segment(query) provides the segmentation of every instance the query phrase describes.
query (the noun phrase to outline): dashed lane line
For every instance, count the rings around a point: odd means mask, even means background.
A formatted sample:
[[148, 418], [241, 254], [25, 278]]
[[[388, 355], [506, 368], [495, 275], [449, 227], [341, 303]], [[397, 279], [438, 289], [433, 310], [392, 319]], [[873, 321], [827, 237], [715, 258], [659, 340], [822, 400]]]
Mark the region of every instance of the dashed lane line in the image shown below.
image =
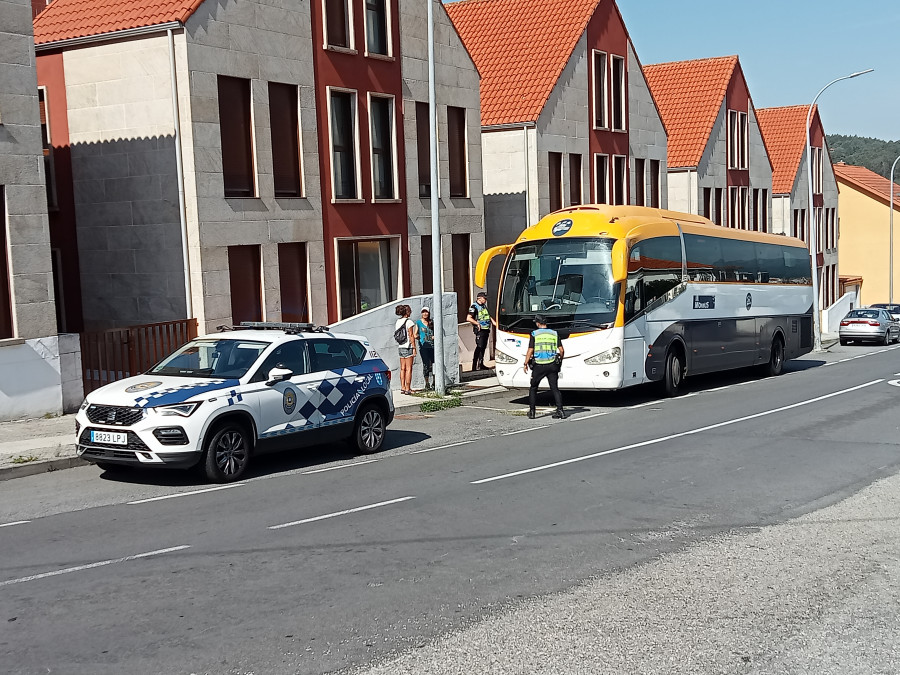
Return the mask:
[[509, 436], [533, 431], [550, 427], [551, 425], [541, 425], [527, 428], [508, 432], [503, 433], [502, 436]]
[[2, 524], [0, 524], [0, 528], [9, 527], [17, 525], [25, 524], [31, 522], [30, 520], [20, 520]]
[[306, 475], [313, 474], [354, 467], [379, 461], [378, 459], [370, 459], [368, 460], [358, 461], [346, 464], [335, 466], [311, 470], [301, 472], [301, 475]]
[[313, 517], [268, 527], [271, 530], [276, 530], [303, 524], [319, 521], [353, 513], [374, 509], [415, 499], [415, 496], [407, 496], [400, 498], [376, 503], [364, 506], [347, 509], [332, 513]]
[[165, 495], [127, 502], [128, 505], [135, 505], [147, 503], [200, 494], [212, 492], [239, 487], [246, 485], [244, 482], [230, 484], [212, 487], [203, 489]]
[[473, 443], [477, 442], [475, 441], [485, 440], [486, 436], [485, 438], [474, 439], [470, 440], [462, 441], [444, 445], [428, 448], [422, 449], [414, 451], [409, 454], [420, 454], [439, 450], [448, 448], [461, 446]]

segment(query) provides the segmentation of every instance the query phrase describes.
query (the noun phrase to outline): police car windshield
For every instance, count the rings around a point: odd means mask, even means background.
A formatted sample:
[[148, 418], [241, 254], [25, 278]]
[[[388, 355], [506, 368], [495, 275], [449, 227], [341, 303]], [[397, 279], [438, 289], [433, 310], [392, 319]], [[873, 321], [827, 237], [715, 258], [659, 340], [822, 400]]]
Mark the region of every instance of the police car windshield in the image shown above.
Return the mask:
[[549, 326], [556, 329], [601, 328], [615, 321], [620, 285], [612, 282], [611, 252], [614, 240], [609, 238], [571, 238], [570, 237], [518, 244], [514, 249], [503, 280], [498, 317], [499, 327], [504, 330], [525, 326], [530, 330], [533, 326], [533, 317], [539, 313], [547, 317]]
[[270, 344], [265, 342], [231, 339], [198, 339], [188, 343], [149, 370], [148, 374], [187, 377], [202, 377], [220, 379], [238, 379], [246, 374]]

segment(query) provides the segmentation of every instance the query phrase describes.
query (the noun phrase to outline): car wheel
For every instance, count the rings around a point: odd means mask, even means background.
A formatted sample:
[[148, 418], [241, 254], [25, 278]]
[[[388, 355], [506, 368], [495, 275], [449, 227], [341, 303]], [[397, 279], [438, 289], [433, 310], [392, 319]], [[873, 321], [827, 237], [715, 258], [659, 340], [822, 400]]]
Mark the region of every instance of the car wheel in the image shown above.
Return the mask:
[[208, 480], [219, 483], [228, 483], [238, 480], [244, 473], [249, 463], [250, 455], [250, 444], [248, 435], [244, 427], [234, 422], [229, 422], [218, 428], [211, 436], [206, 449], [203, 464], [204, 472]]
[[684, 376], [684, 366], [681, 353], [678, 348], [671, 348], [667, 354], [663, 383], [663, 390], [666, 396], [671, 397], [677, 396], [680, 390]]
[[881, 343], [886, 346], [891, 344], [892, 341], [890, 335], [890, 329], [886, 330], [886, 331]]
[[784, 346], [780, 338], [776, 337], [773, 340], [770, 352], [770, 358], [768, 362], [763, 365], [762, 369], [764, 376], [769, 377], [779, 376], [783, 372], [784, 356]]
[[382, 410], [376, 405], [370, 404], [365, 406], [357, 413], [352, 440], [353, 444], [360, 453], [367, 454], [378, 452], [382, 447], [386, 432], [386, 423]]

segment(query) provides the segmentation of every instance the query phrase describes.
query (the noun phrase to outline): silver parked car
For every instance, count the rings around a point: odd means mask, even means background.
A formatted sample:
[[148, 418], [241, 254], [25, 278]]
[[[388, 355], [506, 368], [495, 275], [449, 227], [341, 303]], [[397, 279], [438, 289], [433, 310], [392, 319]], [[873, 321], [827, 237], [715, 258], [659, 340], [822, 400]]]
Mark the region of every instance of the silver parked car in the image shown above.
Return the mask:
[[868, 306], [871, 308], [881, 308], [887, 310], [892, 316], [896, 320], [900, 321], [900, 304], [892, 303], [876, 303]]
[[845, 345], [853, 341], [865, 341], [876, 342], [887, 345], [894, 341], [900, 341], [900, 325], [887, 310], [875, 307], [851, 310], [840, 323], [839, 334], [840, 344]]

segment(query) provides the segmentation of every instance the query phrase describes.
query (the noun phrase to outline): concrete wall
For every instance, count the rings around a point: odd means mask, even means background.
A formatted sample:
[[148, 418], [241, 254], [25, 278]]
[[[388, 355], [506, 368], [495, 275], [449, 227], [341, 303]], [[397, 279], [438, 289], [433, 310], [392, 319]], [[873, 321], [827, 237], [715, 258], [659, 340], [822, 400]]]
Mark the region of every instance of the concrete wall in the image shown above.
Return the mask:
[[751, 204], [750, 222], [752, 222], [753, 213], [752, 209], [756, 207], [752, 203], [754, 189], [764, 189], [768, 191], [767, 217], [766, 229], [771, 232], [772, 216], [772, 182], [773, 170], [753, 106], [749, 108], [748, 126], [749, 130], [749, 158], [750, 192], [749, 197]]
[[[654, 102], [651, 93], [632, 44], [629, 42], [628, 57], [629, 137], [630, 172], [629, 189], [629, 203], [636, 203], [636, 187], [638, 178], [635, 174], [635, 158], [660, 161], [660, 208], [668, 208], [667, 151], [667, 136], [662, 120]], [[641, 177], [645, 182], [645, 195], [649, 198], [650, 191], [648, 162], [645, 176]]]
[[81, 351], [80, 346], [80, 336], [76, 333], [61, 333], [59, 337], [59, 349], [63, 412], [68, 413], [77, 411], [84, 398]]
[[[367, 337], [372, 347], [393, 371], [391, 387], [395, 390], [400, 389], [399, 372], [400, 365], [398, 347], [392, 336], [397, 319], [395, 308], [397, 304], [409, 304], [412, 310], [411, 319], [415, 321], [421, 316], [421, 307], [427, 306], [434, 310], [433, 295], [420, 295], [401, 299], [394, 303], [370, 310], [331, 325], [332, 331], [361, 335]], [[458, 328], [457, 319], [457, 302], [455, 293], [443, 293], [443, 310], [445, 383], [458, 383], [459, 367]], [[421, 359], [418, 354], [414, 365], [412, 385], [414, 389], [424, 388]]]
[[[470, 234], [472, 265], [485, 248], [485, 237], [482, 160], [482, 141], [480, 123], [480, 78], [473, 62], [439, 0], [432, 0], [435, 29], [435, 59], [440, 210], [440, 226], [442, 234], [443, 280], [445, 290], [461, 290], [453, 288], [452, 257], [449, 234]], [[409, 230], [409, 263], [411, 287], [414, 293], [423, 290], [421, 236], [431, 234], [430, 199], [419, 199], [416, 102], [428, 103], [427, 26], [427, 4], [412, 0], [400, 0], [401, 63], [404, 91], [404, 129], [407, 207]], [[466, 108], [468, 179], [469, 198], [449, 198], [449, 159], [447, 141], [447, 105]]]
[[[703, 188], [718, 188], [727, 189], [727, 113], [724, 97], [722, 103], [707, 144], [697, 168], [697, 180], [695, 185], [691, 186], [693, 190], [689, 197], [691, 204], [691, 213], [699, 214], [702, 209]], [[728, 212], [727, 203], [727, 194], [723, 198], [725, 216]]]
[[[311, 321], [327, 322], [327, 307], [315, 106], [310, 12], [308, 3], [267, 2], [260, 0], [241, 2], [205, 2], [186, 23], [185, 35], [179, 37], [178, 73], [181, 123], [184, 136], [188, 232], [194, 314], [199, 320], [201, 332], [232, 321], [227, 246], [261, 244], [264, 319], [281, 320], [281, 308], [277, 245], [283, 242], [305, 242], [307, 246]], [[225, 199], [224, 194], [218, 107], [217, 75], [250, 79], [258, 197], [249, 199]], [[295, 84], [299, 86], [302, 165], [304, 197], [294, 199], [275, 199], [268, 103], [268, 82]]]
[[64, 54], [64, 63], [85, 329], [90, 330], [184, 318], [186, 314], [175, 153], [168, 42], [163, 34], [69, 49]]
[[0, 3], [0, 189], [0, 227], [6, 232], [8, 263], [10, 271], [14, 338], [0, 340], [0, 420], [60, 413], [61, 395], [49, 231], [37, 94], [37, 86], [30, 4], [24, 0], [7, 0]]
[[791, 195], [777, 195], [772, 197], [772, 215], [770, 232], [790, 236], [792, 227]]
[[858, 298], [856, 292], [847, 292], [837, 300], [834, 304], [827, 308], [822, 309], [821, 316], [822, 316], [821, 329], [823, 333], [838, 335], [841, 321], [848, 312], [858, 306]]
[[698, 214], [700, 209], [697, 202], [698, 184], [698, 175], [696, 170], [668, 170], [667, 177], [668, 208], [679, 212]]

